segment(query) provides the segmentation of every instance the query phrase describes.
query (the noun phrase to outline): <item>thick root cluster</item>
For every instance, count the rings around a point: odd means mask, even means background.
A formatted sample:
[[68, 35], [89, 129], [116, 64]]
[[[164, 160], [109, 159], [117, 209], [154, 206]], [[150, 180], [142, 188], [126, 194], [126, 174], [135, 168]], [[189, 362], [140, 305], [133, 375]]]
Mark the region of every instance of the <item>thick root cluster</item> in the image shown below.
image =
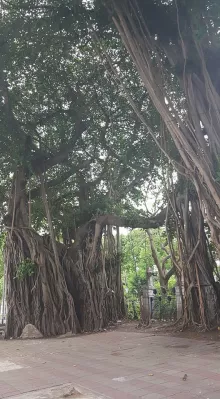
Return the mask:
[[56, 264], [50, 240], [44, 238], [31, 229], [25, 229], [16, 229], [8, 233], [5, 252], [5, 258], [7, 267], [6, 274], [8, 315], [7, 316], [6, 337], [19, 337], [26, 324], [33, 324], [46, 337], [64, 334], [68, 332], [77, 333], [81, 331], [97, 331], [104, 328], [111, 321], [115, 321], [124, 315], [123, 291], [118, 277], [119, 263], [118, 255], [114, 253], [109, 257], [100, 245], [96, 250], [95, 256], [91, 256], [91, 251], [86, 246], [81, 251], [77, 248], [69, 250], [62, 244], [56, 243], [60, 261], [60, 268]]

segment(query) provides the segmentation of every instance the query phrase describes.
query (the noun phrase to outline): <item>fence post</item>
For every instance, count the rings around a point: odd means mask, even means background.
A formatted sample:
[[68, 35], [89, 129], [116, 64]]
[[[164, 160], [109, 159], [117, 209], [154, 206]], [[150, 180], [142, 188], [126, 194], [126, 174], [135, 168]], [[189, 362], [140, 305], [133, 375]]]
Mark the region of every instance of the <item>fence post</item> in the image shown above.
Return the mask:
[[1, 317], [0, 324], [5, 324], [6, 318], [6, 311], [7, 313], [6, 306], [6, 294], [5, 277], [6, 279], [5, 274], [5, 266], [4, 268], [3, 280], [3, 284], [2, 301], [0, 303], [0, 315]]
[[154, 304], [154, 294], [153, 289], [154, 291], [153, 280], [153, 273], [151, 268], [148, 268], [147, 273], [147, 283], [143, 288], [142, 286], [141, 306], [141, 318], [143, 323], [148, 325], [152, 317], [153, 308]]
[[182, 316], [182, 298], [179, 286], [174, 287], [176, 288], [176, 297], [177, 313], [177, 320], [181, 318]]
[[148, 294], [148, 290], [147, 286], [145, 286], [142, 288], [141, 305], [141, 319], [144, 324], [148, 324], [149, 322], [150, 317], [149, 301]]

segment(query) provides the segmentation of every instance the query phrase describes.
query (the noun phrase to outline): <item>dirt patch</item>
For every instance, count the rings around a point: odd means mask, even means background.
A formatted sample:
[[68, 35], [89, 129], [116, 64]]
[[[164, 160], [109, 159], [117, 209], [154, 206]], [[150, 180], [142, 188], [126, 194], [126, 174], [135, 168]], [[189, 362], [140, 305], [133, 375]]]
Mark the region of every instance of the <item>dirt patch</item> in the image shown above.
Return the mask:
[[183, 338], [208, 341], [212, 344], [210, 341], [216, 342], [220, 342], [220, 332], [218, 329], [211, 331], [207, 331], [205, 332], [197, 330], [189, 329], [185, 330], [181, 330], [181, 326], [175, 325], [170, 324], [172, 323], [154, 321], [150, 327], [143, 326], [136, 321], [125, 321], [116, 327], [118, 331], [122, 331], [127, 333], [132, 332], [149, 334], [150, 335], [164, 335]]
[[121, 353], [119, 352], [112, 352], [111, 355], [114, 356], [120, 356]]
[[73, 388], [70, 392], [62, 395], [61, 398], [70, 399], [79, 399], [83, 397], [83, 395], [79, 392]]
[[78, 393], [80, 392], [76, 392], [74, 393], [70, 394], [72, 395], [65, 395], [60, 398], [76, 399], [79, 399], [83, 397], [82, 394]]

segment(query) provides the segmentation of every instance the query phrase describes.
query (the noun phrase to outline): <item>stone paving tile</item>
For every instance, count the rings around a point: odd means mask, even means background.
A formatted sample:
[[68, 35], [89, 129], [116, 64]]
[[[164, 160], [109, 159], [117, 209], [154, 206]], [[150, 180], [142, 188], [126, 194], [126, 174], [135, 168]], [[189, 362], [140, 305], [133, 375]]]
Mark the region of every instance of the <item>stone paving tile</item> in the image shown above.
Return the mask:
[[162, 394], [154, 393], [150, 393], [152, 394], [148, 394], [144, 396], [142, 396], [142, 399], [163, 399], [167, 397]]
[[142, 378], [138, 379], [136, 379], [136, 378], [132, 380], [132, 384], [136, 386], [138, 388], [136, 389], [143, 388], [147, 388], [154, 387], [154, 384], [151, 383], [147, 381], [140, 379]]
[[12, 396], [20, 393], [21, 392], [17, 389], [16, 389], [12, 386], [6, 383], [2, 382], [0, 382], [0, 398], [3, 398], [8, 396]]
[[[127, 333], [115, 331], [104, 333], [80, 336], [72, 338], [31, 341], [0, 341], [0, 351], [1, 355], [0, 362], [13, 362], [20, 369], [3, 372], [0, 366], [0, 399], [26, 392], [68, 383], [74, 383], [112, 399], [135, 399], [139, 398], [152, 399], [192, 399], [196, 398], [207, 399], [220, 399], [220, 344], [210, 345], [205, 342], [165, 336], [155, 336], [149, 333]], [[188, 377], [186, 382], [181, 379], [186, 372]]]
[[197, 399], [201, 398], [199, 399], [204, 399], [204, 398], [200, 396], [196, 396], [190, 393], [180, 393], [177, 395], [173, 395], [165, 398], [168, 399]]
[[220, 390], [212, 393], [209, 393], [202, 397], [205, 399], [219, 399], [220, 397]]
[[11, 392], [0, 394], [0, 398], [3, 399], [7, 398], [11, 399], [12, 398], [16, 398], [16, 396], [20, 394], [20, 392], [16, 390], [12, 390]]
[[103, 387], [99, 388], [99, 391], [96, 391], [107, 396], [112, 399], [136, 399], [136, 397], [132, 394], [120, 391], [116, 389], [109, 387]]
[[[178, 396], [179, 393], [183, 393], [181, 386], [171, 387], [163, 387], [162, 385], [158, 386], [155, 385], [155, 386], [151, 388], [151, 391], [154, 393], [162, 394], [166, 396], [174, 395]], [[187, 390], [186, 394], [188, 392]]]

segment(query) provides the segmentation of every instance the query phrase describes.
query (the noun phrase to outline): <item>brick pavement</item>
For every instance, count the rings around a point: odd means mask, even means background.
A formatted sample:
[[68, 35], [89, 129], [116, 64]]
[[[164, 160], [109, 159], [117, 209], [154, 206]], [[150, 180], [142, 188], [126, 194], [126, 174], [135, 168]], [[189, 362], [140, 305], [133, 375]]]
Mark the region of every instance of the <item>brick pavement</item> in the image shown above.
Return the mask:
[[[94, 398], [131, 399], [141, 398], [146, 399], [190, 399], [194, 398], [209, 399], [220, 399], [220, 343], [191, 340], [183, 338], [175, 338], [168, 336], [156, 336], [150, 333], [138, 333], [117, 331], [66, 338], [25, 341], [0, 341], [0, 399], [11, 398], [26, 398], [23, 394], [29, 392], [29, 398], [34, 398], [36, 391], [69, 384], [92, 394]], [[187, 380], [183, 380], [183, 375], [187, 373]], [[42, 398], [38, 394], [37, 398]]]

